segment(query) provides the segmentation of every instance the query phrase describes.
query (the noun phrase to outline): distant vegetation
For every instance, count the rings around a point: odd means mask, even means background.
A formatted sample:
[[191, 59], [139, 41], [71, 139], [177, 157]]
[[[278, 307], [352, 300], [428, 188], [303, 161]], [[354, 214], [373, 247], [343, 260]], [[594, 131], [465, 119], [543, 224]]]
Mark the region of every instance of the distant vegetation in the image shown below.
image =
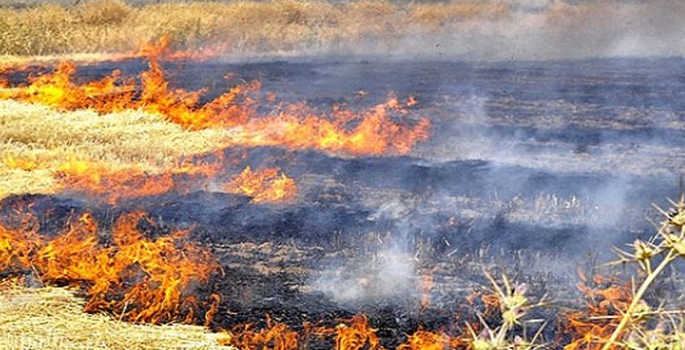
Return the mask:
[[302, 50], [337, 49], [343, 51], [351, 45], [380, 44], [390, 47], [400, 44], [398, 39], [410, 32], [449, 32], [469, 18], [496, 19], [509, 15], [507, 5], [480, 1], [441, 3], [400, 3], [381, 0], [365, 0], [337, 3], [316, 0], [308, 1], [287, 0], [218, 2], [174, 2], [133, 4], [117, 0], [104, 0], [64, 2], [17, 5], [0, 7], [0, 55], [40, 55], [120, 51], [133, 50], [141, 43], [153, 41], [164, 35], [170, 35], [173, 48], [187, 50], [203, 48], [215, 48], [234, 53], [296, 52]]

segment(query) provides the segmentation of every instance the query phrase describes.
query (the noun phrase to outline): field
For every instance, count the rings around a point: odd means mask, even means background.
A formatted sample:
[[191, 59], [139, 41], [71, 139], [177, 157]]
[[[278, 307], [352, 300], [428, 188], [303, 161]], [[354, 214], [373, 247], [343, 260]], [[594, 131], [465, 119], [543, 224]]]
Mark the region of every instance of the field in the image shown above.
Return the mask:
[[170, 36], [173, 48], [179, 50], [196, 50], [203, 49], [245, 54], [263, 54], [328, 49], [344, 52], [353, 45], [387, 40], [386, 45], [398, 45], [394, 38], [398, 38], [415, 23], [426, 23], [436, 31], [440, 26], [454, 24], [473, 17], [489, 19], [507, 15], [504, 5], [469, 3], [455, 3], [448, 5], [398, 5], [381, 1], [368, 1], [338, 4], [323, 2], [301, 2], [288, 0], [271, 2], [244, 1], [238, 2], [198, 2], [149, 4], [141, 6], [130, 5], [118, 0], [104, 0], [69, 6], [53, 4], [41, 5], [21, 11], [10, 9], [0, 9], [0, 29], [4, 34], [0, 42], [0, 54], [13, 55], [42, 55], [81, 52], [96, 53], [135, 50], [138, 44], [152, 41], [164, 35]]
[[[30, 348], [109, 349], [477, 349], [681, 349], [684, 343], [682, 306], [685, 215], [682, 182], [685, 124], [682, 71], [685, 61], [669, 40], [683, 6], [674, 2], [616, 4], [608, 1], [536, 3], [459, 1], [443, 3], [276, 1], [129, 3], [108, 0], [70, 4], [10, 3], [0, 13], [0, 140], [0, 349]], [[609, 17], [645, 21], [663, 42], [632, 28], [630, 40], [620, 33], [625, 23], [607, 24]], [[585, 28], [569, 32], [582, 18]]]

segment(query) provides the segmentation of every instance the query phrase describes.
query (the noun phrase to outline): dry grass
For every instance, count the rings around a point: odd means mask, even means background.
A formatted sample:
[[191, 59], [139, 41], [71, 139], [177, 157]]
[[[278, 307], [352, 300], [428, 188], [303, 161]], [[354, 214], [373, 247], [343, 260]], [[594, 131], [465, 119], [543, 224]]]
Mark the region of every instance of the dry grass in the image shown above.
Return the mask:
[[184, 130], [178, 125], [164, 120], [162, 116], [135, 111], [126, 111], [121, 113], [100, 115], [93, 111], [60, 112], [47, 107], [12, 101], [0, 101], [0, 197], [15, 193], [52, 193], [56, 190], [54, 173], [57, 169], [75, 159], [88, 162], [105, 163], [112, 169], [127, 169], [133, 167], [146, 171], [152, 174], [162, 172], [175, 166], [181, 158], [204, 153], [220, 149], [228, 135], [226, 131], [216, 129], [197, 131]]
[[478, 20], [500, 18], [507, 15], [509, 7], [501, 4], [457, 1], [438, 4], [399, 4], [384, 0], [363, 0], [337, 4], [317, 0], [305, 1], [290, 0], [174, 3], [151, 4], [135, 7], [118, 0], [83, 1], [75, 6], [44, 4], [26, 9], [0, 9], [0, 55], [43, 55], [82, 52], [105, 52], [133, 50], [139, 43], [150, 42], [168, 33], [175, 49], [195, 49], [208, 46], [229, 46], [231, 52], [253, 53], [282, 52], [322, 48], [342, 48], [374, 40], [390, 46], [394, 45], [409, 31], [419, 28], [448, 33], [455, 28], [449, 26], [470, 19]]
[[94, 314], [87, 314], [83, 312], [84, 301], [65, 289], [49, 287], [30, 289], [14, 286], [5, 286], [0, 291], [0, 349], [38, 349], [42, 350], [57, 349], [77, 350], [75, 349], [102, 350], [126, 349], [130, 350], [175, 349], [234, 349], [226, 346], [219, 346], [219, 340], [227, 335], [211, 333], [198, 326], [176, 325], [158, 326], [136, 325], [117, 321], [106, 315]]

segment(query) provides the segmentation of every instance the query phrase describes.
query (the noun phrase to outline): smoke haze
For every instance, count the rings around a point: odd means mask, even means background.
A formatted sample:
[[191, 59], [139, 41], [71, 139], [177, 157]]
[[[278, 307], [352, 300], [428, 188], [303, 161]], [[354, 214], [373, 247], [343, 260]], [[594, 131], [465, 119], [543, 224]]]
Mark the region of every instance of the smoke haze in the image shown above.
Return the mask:
[[433, 4], [418, 4], [412, 11], [413, 18], [398, 28], [389, 23], [383, 23], [394, 30], [386, 30], [375, 40], [370, 34], [365, 40], [337, 43], [324, 52], [337, 54], [370, 55], [388, 55], [396, 58], [451, 59], [455, 58], [478, 61], [571, 59], [609, 57], [664, 57], [683, 56], [685, 50], [682, 19], [685, 15], [685, 4], [675, 1], [634, 2], [604, 1], [580, 1], [570, 2], [546, 0], [542, 1], [516, 1], [484, 2], [478, 7], [462, 12], [452, 9], [466, 2], [449, 2], [443, 5]]

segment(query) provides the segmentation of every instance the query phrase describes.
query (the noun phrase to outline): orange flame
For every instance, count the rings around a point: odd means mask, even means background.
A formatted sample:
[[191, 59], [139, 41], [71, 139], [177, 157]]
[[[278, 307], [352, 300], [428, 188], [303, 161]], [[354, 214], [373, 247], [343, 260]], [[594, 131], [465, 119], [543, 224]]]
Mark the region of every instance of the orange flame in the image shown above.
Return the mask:
[[40, 237], [34, 232], [30, 230], [12, 230], [4, 226], [0, 226], [0, 272], [9, 272], [13, 270], [17, 270], [21, 271], [30, 268], [32, 261], [32, 256], [41, 244]]
[[299, 334], [284, 324], [272, 322], [271, 318], [267, 314], [267, 328], [259, 331], [253, 331], [250, 324], [236, 327], [233, 331], [229, 331], [229, 340], [224, 342], [224, 345], [232, 345], [244, 350], [261, 349], [286, 350], [292, 350], [299, 349]]
[[244, 194], [253, 198], [253, 202], [277, 202], [290, 201], [295, 198], [297, 191], [297, 187], [294, 180], [283, 174], [278, 175], [280, 168], [272, 168], [254, 172], [248, 166], [226, 186], [226, 190], [230, 193], [235, 193]]
[[607, 286], [603, 288], [599, 287], [594, 288], [590, 287], [586, 277], [581, 274], [581, 281], [578, 285], [579, 290], [585, 294], [589, 300], [587, 309], [570, 313], [567, 317], [568, 323], [563, 333], [572, 335], [572, 341], [564, 346], [564, 350], [586, 350], [601, 349], [611, 336], [620, 321], [621, 312], [625, 311], [633, 298], [629, 286], [612, 284], [610, 280], [597, 275], [593, 279], [593, 283]]
[[[140, 220], [145, 218], [143, 214], [135, 213], [121, 216], [112, 227], [109, 244], [102, 244], [103, 233], [99, 231], [94, 219], [90, 214], [84, 214], [57, 237], [50, 240], [31, 231], [11, 230], [0, 226], [0, 260], [2, 271], [32, 267], [43, 281], [51, 283], [64, 283], [85, 288], [88, 296], [86, 311], [104, 310], [116, 313], [122, 319], [138, 322], [155, 323], [177, 321], [191, 322], [201, 317], [195, 313], [201, 305], [197, 297], [188, 297], [192, 294], [191, 285], [208, 282], [210, 275], [218, 271], [218, 266], [211, 258], [208, 252], [184, 240], [188, 232], [180, 231], [153, 240], [145, 237], [136, 228]], [[215, 310], [219, 300], [218, 296], [211, 296], [210, 311]]]
[[101, 112], [120, 111], [128, 107], [134, 96], [134, 87], [131, 80], [121, 82], [120, 71], [115, 71], [110, 75], [100, 80], [79, 85], [72, 82], [71, 78], [76, 71], [76, 66], [69, 62], [62, 62], [53, 73], [41, 75], [30, 79], [30, 84], [22, 87], [0, 91], [0, 99], [14, 99], [72, 110], [91, 108]]
[[140, 109], [150, 113], [157, 113], [187, 129], [235, 128], [232, 140], [226, 145], [264, 146], [262, 145], [283, 146], [293, 149], [315, 149], [361, 155], [406, 154], [418, 143], [428, 138], [430, 123], [425, 117], [412, 125], [395, 121], [394, 117], [406, 114], [406, 107], [416, 103], [412, 98], [404, 106], [394, 97], [366, 112], [360, 114], [347, 110], [337, 109], [330, 116], [319, 115], [300, 104], [286, 105], [278, 116], [260, 117], [256, 111], [256, 101], [250, 96], [261, 88], [257, 81], [236, 86], [210, 102], [200, 105], [199, 100], [204, 91], [190, 92], [181, 89], [171, 90], [162, 69], [157, 60], [151, 60], [147, 71], [140, 73], [140, 86], [132, 79], [123, 79], [118, 70], [98, 81], [77, 84], [72, 81], [77, 66], [67, 62], [60, 64], [54, 72], [30, 79], [30, 85], [0, 90], [0, 99], [16, 99], [70, 110], [83, 109], [93, 109], [101, 113], [116, 112], [128, 109]]
[[11, 169], [19, 169], [28, 171], [33, 170], [38, 168], [38, 164], [36, 162], [26, 158], [12, 156], [6, 154], [0, 162], [2, 163], [7, 167]]
[[172, 50], [171, 46], [172, 42], [171, 37], [167, 34], [163, 34], [157, 41], [153, 41], [140, 44], [137, 50], [130, 56], [141, 58], [147, 58], [156, 60], [169, 61], [185, 60], [202, 61], [208, 60], [216, 57], [228, 51], [231, 47], [230, 43], [226, 42], [220, 42], [212, 46], [207, 46], [192, 50], [185, 51], [179, 50]]
[[226, 127], [245, 123], [249, 117], [253, 101], [246, 97], [248, 93], [259, 89], [259, 83], [250, 83], [236, 87], [212, 101], [198, 108], [198, 102], [202, 92], [189, 92], [182, 90], [170, 90], [161, 67], [156, 61], [150, 61], [150, 69], [140, 74], [141, 86], [137, 86], [133, 79], [122, 79], [120, 72], [116, 70], [110, 75], [100, 80], [79, 85], [72, 81], [77, 67], [71, 62], [62, 62], [54, 72], [31, 79], [29, 85], [0, 91], [0, 99], [12, 99], [43, 104], [68, 110], [93, 109], [101, 113], [118, 112], [127, 109], [141, 109], [148, 112], [161, 114], [171, 121], [190, 129], [200, 129], [210, 127]]
[[460, 344], [456, 343], [455, 345], [451, 338], [443, 332], [435, 333], [423, 330], [419, 330], [409, 336], [406, 342], [397, 347], [397, 350], [441, 350], [454, 348]]
[[376, 334], [374, 329], [371, 328], [365, 315], [361, 314], [357, 314], [350, 320], [351, 324], [350, 326], [343, 324], [338, 325], [336, 328], [337, 333], [335, 338], [336, 346], [336, 350], [359, 350], [363, 349], [378, 350], [383, 349]]
[[[132, 167], [124, 169], [113, 169], [106, 165], [77, 159], [73, 159], [58, 168], [56, 175], [60, 187], [65, 190], [80, 192], [84, 192], [94, 199], [101, 199], [111, 205], [124, 198], [134, 198], [162, 194], [174, 190], [182, 193], [188, 190], [202, 179], [213, 177], [219, 170], [220, 163], [195, 165], [191, 164], [181, 165], [161, 174], [151, 175], [140, 169]], [[176, 175], [186, 175], [182, 177]]]
[[246, 143], [254, 145], [283, 145], [291, 149], [317, 149], [332, 152], [341, 152], [356, 155], [406, 154], [419, 142], [428, 139], [430, 123], [427, 119], [421, 119], [413, 127], [393, 121], [393, 114], [403, 115], [407, 112], [395, 97], [391, 97], [386, 103], [380, 104], [365, 113], [358, 114], [348, 110], [337, 110], [330, 116], [317, 116], [302, 106], [296, 105], [289, 106], [286, 111], [279, 116], [257, 121], [245, 127], [248, 133], [254, 135], [247, 138]]
[[139, 107], [148, 112], [161, 114], [165, 116], [171, 121], [190, 129], [201, 129], [213, 127], [218, 127], [222, 128], [245, 124], [254, 113], [254, 101], [248, 97], [249, 93], [258, 90], [260, 86], [258, 81], [235, 87], [201, 107], [197, 107], [202, 92], [188, 92], [181, 90], [170, 91], [160, 65], [155, 61], [150, 61], [150, 70], [141, 73], [142, 91], [139, 106], [134, 103], [131, 107], [135, 108]]

